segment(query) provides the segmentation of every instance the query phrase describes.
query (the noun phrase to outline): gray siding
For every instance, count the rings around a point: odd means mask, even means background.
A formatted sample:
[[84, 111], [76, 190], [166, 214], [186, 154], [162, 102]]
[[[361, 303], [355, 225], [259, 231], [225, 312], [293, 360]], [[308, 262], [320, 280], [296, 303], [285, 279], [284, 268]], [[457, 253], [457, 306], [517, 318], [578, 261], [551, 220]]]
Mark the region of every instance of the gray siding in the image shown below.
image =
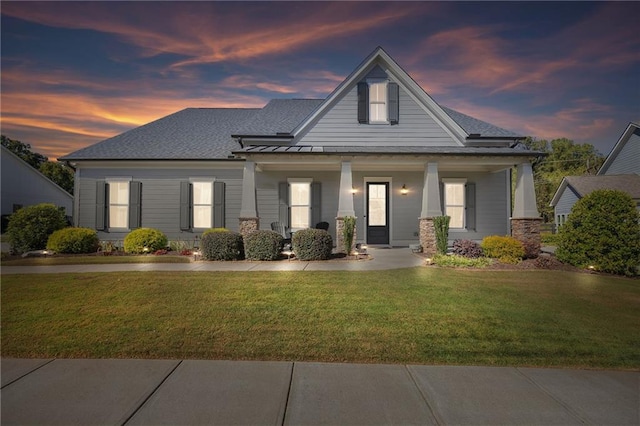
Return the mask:
[[316, 146], [356, 146], [360, 145], [377, 146], [388, 146], [394, 144], [401, 146], [453, 146], [457, 145], [448, 133], [426, 112], [400, 87], [399, 112], [399, 124], [395, 125], [365, 124], [359, 124], [357, 118], [357, 88], [354, 87], [341, 99], [299, 140], [298, 144]]
[[629, 174], [633, 173], [640, 174], [640, 135], [637, 130], [629, 139], [608, 168], [604, 175]]
[[566, 187], [559, 199], [554, 209], [555, 216], [553, 217], [557, 218], [557, 216], [563, 214], [567, 215], [570, 213], [573, 206], [580, 198], [568, 187]]
[[[240, 210], [242, 183], [242, 169], [236, 169], [127, 169], [108, 169], [83, 169], [79, 186], [79, 201], [78, 224], [82, 227], [95, 228], [96, 194], [96, 181], [103, 180], [108, 177], [130, 177], [134, 180], [142, 183], [141, 226], [155, 228], [165, 233], [170, 240], [193, 240], [195, 236], [199, 236], [200, 232], [181, 231], [179, 222], [180, 214], [180, 181], [184, 181], [194, 177], [213, 177], [218, 181], [224, 181], [226, 185], [225, 207], [226, 227], [234, 231], [238, 230], [238, 218]], [[121, 240], [126, 236], [126, 232], [99, 232], [99, 238], [105, 240]]]

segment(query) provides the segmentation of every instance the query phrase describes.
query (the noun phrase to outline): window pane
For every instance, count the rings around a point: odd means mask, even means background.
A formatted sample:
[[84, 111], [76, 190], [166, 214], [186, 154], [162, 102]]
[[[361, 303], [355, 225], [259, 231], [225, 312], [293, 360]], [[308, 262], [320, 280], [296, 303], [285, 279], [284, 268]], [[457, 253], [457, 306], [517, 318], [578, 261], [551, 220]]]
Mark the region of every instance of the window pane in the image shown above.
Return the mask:
[[212, 205], [212, 190], [213, 186], [212, 182], [193, 182], [193, 201], [194, 205]]
[[128, 228], [128, 205], [123, 206], [111, 205], [109, 207], [109, 227], [114, 228]]
[[376, 122], [382, 122], [387, 121], [387, 109], [386, 104], [370, 104], [370, 116], [371, 116], [370, 120]]
[[370, 83], [370, 102], [386, 102], [387, 96], [387, 82], [378, 82], [376, 83]]
[[295, 207], [291, 207], [291, 229], [300, 229], [309, 228], [309, 211], [310, 211], [308, 206], [299, 206]]
[[446, 209], [446, 215], [451, 216], [450, 224], [450, 228], [464, 228], [464, 207], [456, 207], [448, 206]]
[[212, 224], [212, 210], [211, 206], [195, 206], [194, 204], [193, 211], [193, 228], [211, 228]]
[[122, 182], [109, 182], [109, 204], [128, 204], [129, 198], [129, 182], [124, 181]]
[[446, 184], [446, 197], [445, 195], [447, 205], [455, 205], [460, 206], [464, 205], [464, 184]]
[[291, 183], [291, 205], [310, 205], [310, 183]]

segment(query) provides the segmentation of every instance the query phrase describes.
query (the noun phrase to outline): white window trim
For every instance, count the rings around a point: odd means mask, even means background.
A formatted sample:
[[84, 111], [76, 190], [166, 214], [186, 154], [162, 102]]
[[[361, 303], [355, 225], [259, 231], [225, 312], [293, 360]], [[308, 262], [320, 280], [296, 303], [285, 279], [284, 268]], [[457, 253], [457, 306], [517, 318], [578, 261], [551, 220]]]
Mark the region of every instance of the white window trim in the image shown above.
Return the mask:
[[[129, 217], [130, 201], [131, 192], [130, 184], [133, 179], [132, 176], [121, 176], [123, 177], [115, 176], [105, 177], [105, 183], [110, 184], [117, 182], [119, 183], [124, 182], [129, 182], [127, 205], [127, 227], [111, 227], [111, 214], [108, 215], [108, 221], [107, 228], [109, 232], [123, 232], [130, 231]], [[107, 210], [110, 214], [111, 201], [111, 197], [109, 197], [109, 203], [107, 206]]]
[[[389, 99], [388, 90], [389, 79], [378, 78], [366, 79], [368, 85], [369, 95], [368, 110], [369, 108], [369, 124], [376, 125], [390, 125], [389, 116]], [[383, 82], [385, 85], [385, 109], [386, 113], [385, 116], [385, 120], [381, 120], [375, 121], [372, 118], [372, 114], [371, 107], [372, 103], [371, 96], [371, 88], [373, 84], [378, 84]], [[376, 102], [376, 104], [381, 104], [380, 102]]]
[[[190, 177], [188, 182], [192, 185], [195, 183], [211, 183], [211, 193], [212, 195], [210, 207], [211, 207], [211, 222], [209, 227], [200, 227], [192, 226], [192, 230], [197, 231], [201, 231], [209, 229], [213, 226], [214, 221], [213, 217], [214, 199], [215, 196], [214, 191], [214, 183], [217, 179], [214, 177]], [[191, 216], [190, 220], [193, 225], [195, 221], [194, 216], [194, 210], [195, 205], [192, 199], [190, 203], [191, 211]]]
[[[467, 230], [466, 217], [466, 206], [467, 202], [466, 197], [466, 189], [464, 186], [467, 182], [467, 178], [442, 178], [443, 188], [444, 193], [443, 195], [444, 201], [443, 210], [444, 208], [443, 214], [447, 215], [446, 214], [447, 201], [446, 194], [446, 184], [462, 184], [463, 186], [462, 197], [463, 195], [463, 202], [462, 206], [463, 210], [462, 219], [462, 227], [456, 228], [449, 228], [457, 231], [463, 231]], [[453, 206], [460, 207], [459, 205], [451, 205]]]
[[[291, 184], [296, 184], [305, 183], [309, 185], [309, 204], [307, 205], [308, 209], [308, 219], [309, 227], [311, 227], [311, 201], [312, 203], [311, 196], [312, 198], [311, 189], [311, 185], [313, 182], [313, 178], [288, 178], [287, 181], [289, 185], [289, 208], [297, 206], [299, 207], [304, 205], [293, 205], [291, 199], [292, 201], [291, 190]], [[294, 232], [306, 228], [297, 228], [291, 227], [291, 231]]]

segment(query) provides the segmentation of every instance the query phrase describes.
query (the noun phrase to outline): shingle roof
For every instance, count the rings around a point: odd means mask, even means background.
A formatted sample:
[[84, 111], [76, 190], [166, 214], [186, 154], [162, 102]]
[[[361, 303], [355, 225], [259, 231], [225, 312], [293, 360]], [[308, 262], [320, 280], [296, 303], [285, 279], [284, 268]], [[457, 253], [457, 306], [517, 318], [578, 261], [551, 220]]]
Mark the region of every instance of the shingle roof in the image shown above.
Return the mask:
[[144, 159], [183, 159], [187, 160], [208, 159], [226, 159], [232, 150], [239, 148], [239, 144], [232, 139], [231, 134], [238, 124], [252, 118], [260, 109], [192, 108], [188, 108], [72, 153], [59, 159], [64, 160], [92, 160], [125, 159], [129, 160]]
[[523, 137], [523, 136], [480, 120], [446, 107], [442, 106], [440, 107], [459, 125], [469, 134], [476, 134], [482, 137], [503, 137], [510, 138]]
[[267, 105], [256, 113], [250, 120], [238, 125], [233, 135], [275, 135], [279, 133], [289, 134], [297, 126], [323, 102], [323, 99], [275, 99], [270, 101]]
[[405, 146], [317, 146], [299, 145], [285, 146], [263, 145], [254, 145], [233, 151], [238, 153], [269, 154], [298, 153], [351, 154], [399, 154], [397, 155], [409, 154], [413, 155], [420, 154], [424, 154], [469, 155], [502, 156], [535, 156], [539, 154], [538, 152], [509, 148], [487, 147], [451, 147], [447, 146], [437, 147]]
[[596, 190], [605, 189], [619, 190], [628, 193], [633, 199], [640, 199], [640, 175], [634, 174], [623, 174], [625, 175], [575, 176], [569, 176], [565, 177], [567, 183], [581, 198]]

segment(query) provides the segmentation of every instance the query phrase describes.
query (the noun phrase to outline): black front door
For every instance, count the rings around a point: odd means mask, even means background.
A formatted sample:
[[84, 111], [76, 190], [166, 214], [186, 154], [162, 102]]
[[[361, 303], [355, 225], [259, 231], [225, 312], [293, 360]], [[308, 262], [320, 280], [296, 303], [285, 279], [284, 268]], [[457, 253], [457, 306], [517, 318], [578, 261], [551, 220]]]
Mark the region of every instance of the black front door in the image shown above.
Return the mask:
[[366, 222], [367, 244], [389, 244], [389, 182], [368, 182], [366, 194], [367, 198], [366, 203], [367, 207], [366, 218]]

